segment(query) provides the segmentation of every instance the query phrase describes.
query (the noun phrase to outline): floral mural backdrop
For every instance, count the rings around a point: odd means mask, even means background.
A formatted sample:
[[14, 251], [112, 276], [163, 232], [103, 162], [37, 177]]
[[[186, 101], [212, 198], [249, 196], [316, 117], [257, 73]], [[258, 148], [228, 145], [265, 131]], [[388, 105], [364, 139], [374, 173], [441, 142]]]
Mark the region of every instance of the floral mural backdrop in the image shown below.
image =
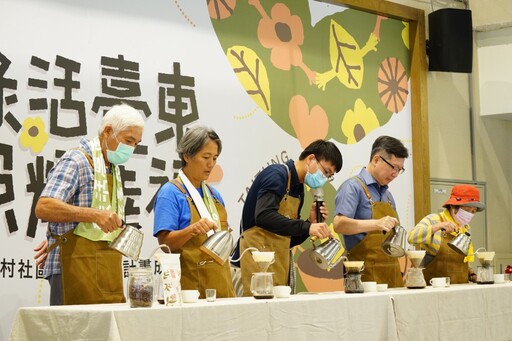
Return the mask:
[[[362, 140], [375, 129], [386, 125], [393, 115], [410, 115], [410, 111], [405, 110], [409, 95], [409, 76], [410, 72], [408, 23], [339, 6], [304, 0], [269, 1], [259, 0], [238, 1], [207, 0], [208, 8], [212, 23], [220, 43], [233, 70], [241, 84], [257, 106], [273, 120], [283, 131], [295, 137], [303, 148], [316, 139], [331, 139], [346, 145], [355, 144]], [[343, 271], [326, 272], [318, 269], [307, 256], [313, 246], [307, 241], [294, 250], [298, 273], [298, 290], [316, 291], [339, 290]], [[326, 184], [326, 197], [334, 198], [337, 188]], [[324, 14], [319, 16], [314, 12], [320, 5]], [[330, 212], [334, 211], [333, 203], [327, 202]], [[307, 215], [308, 202], [302, 216]]]
[[210, 16], [218, 38], [235, 73], [243, 86], [259, 107], [265, 112], [285, 131], [298, 138], [303, 148], [316, 138], [334, 139], [345, 144], [357, 143], [375, 129], [386, 124], [392, 115], [400, 113], [405, 105], [409, 94], [408, 85], [409, 70], [408, 25], [403, 22], [333, 5], [341, 10], [314, 22], [308, 0], [298, 0], [277, 2], [256, 0], [242, 1], [218, 1], [210, 0], [208, 4]]

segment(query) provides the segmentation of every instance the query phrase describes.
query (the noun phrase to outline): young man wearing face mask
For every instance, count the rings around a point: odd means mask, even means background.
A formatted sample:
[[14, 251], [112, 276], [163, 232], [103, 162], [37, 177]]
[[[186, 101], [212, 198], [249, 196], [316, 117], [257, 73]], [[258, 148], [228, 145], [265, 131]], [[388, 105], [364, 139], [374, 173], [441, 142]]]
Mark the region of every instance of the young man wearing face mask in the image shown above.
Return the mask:
[[426, 254], [422, 264], [424, 268], [423, 273], [427, 283], [434, 277], [450, 277], [450, 284], [468, 283], [468, 279], [474, 281], [473, 274], [467, 263], [474, 261], [473, 250], [473, 246], [471, 243], [468, 252], [468, 256], [464, 257], [449, 247], [448, 243], [459, 234], [464, 233], [471, 233], [469, 223], [476, 212], [480, 212], [485, 209], [485, 205], [480, 202], [480, 193], [476, 187], [469, 185], [462, 184], [460, 185], [455, 185], [452, 189], [450, 197], [443, 206], [445, 209], [443, 212], [430, 214], [423, 218], [408, 235], [408, 240], [410, 244], [414, 245], [418, 248], [426, 250]]
[[44, 266], [44, 277], [50, 282], [50, 305], [72, 304], [117, 303], [125, 302], [123, 291], [122, 258], [121, 254], [107, 246], [121, 231], [125, 200], [123, 194], [119, 165], [128, 161], [137, 145], [141, 142], [144, 124], [141, 114], [130, 106], [123, 104], [112, 107], [104, 116], [97, 136], [91, 140], [81, 139], [78, 147], [67, 151], [55, 164], [48, 174], [46, 185], [36, 205], [35, 213], [38, 218], [48, 222], [47, 243], [42, 243], [37, 258], [38, 265]]
[[[255, 179], [248, 193], [244, 204], [241, 222], [241, 236], [232, 258], [237, 259], [248, 247], [255, 247], [260, 251], [275, 251], [275, 262], [268, 268], [268, 272], [273, 272], [274, 285], [288, 285], [290, 269], [290, 248], [301, 243], [309, 236], [314, 236], [320, 238], [326, 238], [331, 234], [327, 224], [323, 222], [318, 222], [315, 203], [311, 208], [309, 220], [300, 219], [300, 213], [304, 200], [304, 184], [312, 188], [319, 188], [332, 179], [333, 175], [341, 170], [342, 164], [342, 156], [339, 150], [333, 143], [322, 140], [318, 140], [311, 143], [300, 155], [297, 161], [289, 160], [284, 164], [273, 164], [265, 168]], [[244, 296], [251, 296], [250, 285], [252, 273], [261, 272], [261, 268], [254, 261], [250, 255], [244, 255], [240, 261], [240, 265]], [[321, 212], [325, 221], [328, 213], [326, 207], [322, 205]]]

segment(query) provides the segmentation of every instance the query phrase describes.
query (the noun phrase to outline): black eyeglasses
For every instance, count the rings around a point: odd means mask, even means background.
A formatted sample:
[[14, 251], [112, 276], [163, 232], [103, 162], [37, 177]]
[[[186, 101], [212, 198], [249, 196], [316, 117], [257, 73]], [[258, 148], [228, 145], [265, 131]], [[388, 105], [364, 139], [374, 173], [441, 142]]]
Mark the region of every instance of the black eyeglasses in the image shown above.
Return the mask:
[[328, 182], [329, 180], [329, 182], [333, 181], [334, 175], [330, 175], [328, 176], [326, 171], [325, 169], [320, 163], [317, 159], [315, 159], [318, 165], [321, 169], [323, 177], [327, 179]]
[[405, 168], [398, 168], [398, 167], [393, 165], [389, 162], [383, 157], [380, 155], [378, 156], [388, 165], [392, 168], [395, 173], [396, 171], [399, 175], [402, 174], [405, 170]]

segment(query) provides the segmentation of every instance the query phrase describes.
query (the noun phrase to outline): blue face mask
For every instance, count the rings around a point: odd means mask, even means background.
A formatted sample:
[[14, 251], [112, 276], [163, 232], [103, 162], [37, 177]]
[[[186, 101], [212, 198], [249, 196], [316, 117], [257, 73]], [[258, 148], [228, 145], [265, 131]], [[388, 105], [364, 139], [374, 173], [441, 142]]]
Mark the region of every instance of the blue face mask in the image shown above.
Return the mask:
[[132, 155], [134, 151], [135, 148], [131, 146], [124, 144], [120, 142], [118, 140], [115, 134], [114, 135], [114, 136], [117, 142], [118, 141], [118, 145], [117, 149], [114, 151], [108, 150], [108, 146], [107, 149], [107, 159], [108, 159], [110, 163], [117, 165], [122, 164], [128, 161]]
[[314, 174], [309, 173], [309, 169], [308, 167], [308, 172], [306, 173], [305, 180], [305, 184], [314, 189], [319, 188], [321, 188], [327, 181], [327, 179], [319, 168]]

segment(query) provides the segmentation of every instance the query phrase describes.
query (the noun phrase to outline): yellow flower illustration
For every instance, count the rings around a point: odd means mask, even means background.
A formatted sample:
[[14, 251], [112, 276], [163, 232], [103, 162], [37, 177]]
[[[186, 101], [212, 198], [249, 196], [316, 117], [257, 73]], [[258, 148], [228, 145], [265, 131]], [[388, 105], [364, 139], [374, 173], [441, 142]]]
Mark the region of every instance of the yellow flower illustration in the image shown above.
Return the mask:
[[371, 108], [367, 108], [365, 103], [360, 99], [358, 98], [355, 103], [353, 110], [347, 110], [341, 125], [342, 131], [347, 138], [347, 144], [354, 144], [360, 141], [372, 131], [380, 126], [380, 125], [375, 113]]
[[37, 153], [41, 152], [48, 140], [48, 135], [45, 131], [45, 125], [42, 119], [39, 117], [31, 118], [29, 117], [23, 121], [23, 130], [20, 137], [20, 145], [25, 149], [31, 148], [32, 152]]

